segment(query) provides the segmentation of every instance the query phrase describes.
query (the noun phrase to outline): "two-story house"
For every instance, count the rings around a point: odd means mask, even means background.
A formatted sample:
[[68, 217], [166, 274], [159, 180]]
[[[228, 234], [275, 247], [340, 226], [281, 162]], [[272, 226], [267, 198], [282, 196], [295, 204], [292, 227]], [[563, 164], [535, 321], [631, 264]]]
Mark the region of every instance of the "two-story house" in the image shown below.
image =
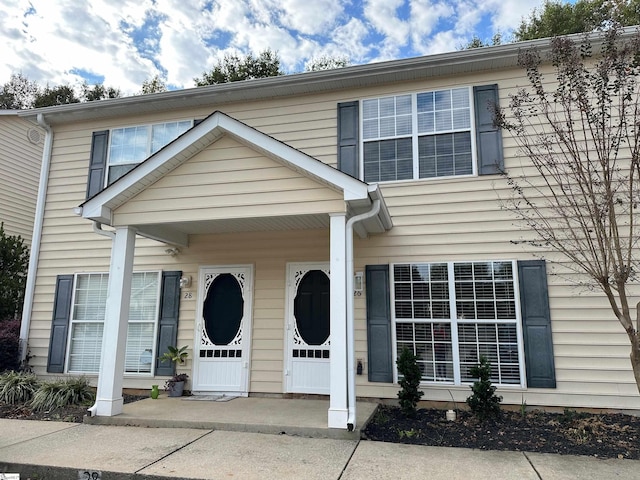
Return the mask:
[[[122, 409], [121, 387], [149, 388], [173, 373], [172, 366], [157, 361], [168, 345], [189, 345], [190, 389], [196, 394], [275, 395], [310, 394], [329, 395], [328, 426], [342, 429], [354, 422], [355, 397], [394, 398], [398, 390], [395, 358], [402, 347], [413, 349], [422, 368], [424, 400], [463, 401], [470, 394], [470, 368], [485, 354], [505, 403], [547, 406], [638, 408], [638, 394], [631, 371], [626, 337], [601, 294], [592, 291], [581, 296], [565, 279], [548, 274], [544, 259], [511, 240], [521, 237], [522, 228], [499, 203], [511, 190], [498, 171], [522, 169], [527, 160], [518, 153], [514, 140], [493, 127], [492, 103], [507, 103], [510, 92], [527, 84], [526, 74], [517, 65], [518, 43], [402, 60], [140, 96], [38, 109], [20, 115], [50, 129], [43, 167], [47, 180], [39, 191], [45, 207], [36, 221], [42, 233], [35, 241], [24, 320], [33, 366], [38, 375], [94, 375], [98, 386], [97, 415], [117, 415]], [[534, 42], [544, 50], [548, 40]]]

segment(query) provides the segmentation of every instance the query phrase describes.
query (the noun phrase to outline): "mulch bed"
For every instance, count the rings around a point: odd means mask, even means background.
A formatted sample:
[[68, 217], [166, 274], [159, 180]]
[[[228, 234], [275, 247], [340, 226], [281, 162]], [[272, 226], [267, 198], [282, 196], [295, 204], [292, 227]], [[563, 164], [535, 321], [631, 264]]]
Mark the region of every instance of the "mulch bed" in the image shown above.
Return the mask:
[[419, 409], [414, 419], [406, 417], [398, 407], [381, 405], [363, 432], [363, 437], [370, 440], [421, 445], [459, 447], [489, 450], [505, 450], [592, 456], [601, 458], [640, 459], [640, 417], [621, 414], [594, 414], [565, 410], [564, 414], [535, 411], [526, 412], [523, 416], [520, 412], [502, 411], [500, 419], [481, 422], [468, 411], [457, 411], [456, 421], [446, 421], [444, 410], [432, 409]]
[[[12, 405], [0, 402], [0, 418], [20, 419], [27, 420], [56, 421], [82, 423], [85, 415], [89, 406], [73, 405], [58, 408], [48, 411], [33, 411], [29, 406], [24, 404]], [[123, 394], [124, 403], [130, 403], [149, 397], [143, 396]]]

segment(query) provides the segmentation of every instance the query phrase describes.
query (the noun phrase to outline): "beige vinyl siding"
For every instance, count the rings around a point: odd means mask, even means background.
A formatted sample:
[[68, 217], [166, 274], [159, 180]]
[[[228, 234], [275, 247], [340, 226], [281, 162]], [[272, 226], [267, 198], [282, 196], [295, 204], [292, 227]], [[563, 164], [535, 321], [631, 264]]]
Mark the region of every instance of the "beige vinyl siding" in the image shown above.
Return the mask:
[[[521, 71], [515, 69], [442, 78], [301, 97], [292, 96], [244, 104], [204, 105], [198, 110], [130, 117], [125, 120], [64, 125], [56, 128], [41, 255], [29, 343], [36, 373], [44, 375], [56, 274], [108, 270], [110, 241], [93, 233], [89, 223], [73, 215], [72, 209], [84, 201], [91, 131], [145, 123], [203, 118], [217, 109], [330, 165], [336, 165], [336, 108], [337, 102], [443, 88], [499, 83], [501, 105], [508, 104], [508, 95], [527, 83]], [[513, 242], [528, 234], [501, 205], [500, 198], [509, 198], [511, 189], [499, 175], [458, 179], [410, 181], [382, 184], [382, 190], [395, 227], [390, 232], [355, 240], [355, 271], [364, 271], [366, 265], [405, 262], [435, 262], [465, 260], [528, 260], [544, 253]], [[328, 261], [329, 231], [321, 230], [279, 232], [255, 232], [190, 236], [190, 245], [174, 258], [164, 254], [165, 245], [139, 238], [136, 245], [135, 269], [181, 270], [193, 278], [194, 299], [181, 301], [178, 344], [193, 346], [199, 267], [250, 263], [254, 268], [254, 294], [250, 393], [283, 393], [286, 279], [286, 262]], [[626, 335], [601, 294], [576, 288], [562, 270], [547, 264], [557, 383], [557, 389], [501, 388], [505, 403], [572, 407], [637, 408], [638, 394], [631, 371]], [[117, 222], [144, 222], [144, 212], [151, 212], [147, 221], [185, 219], [186, 210], [202, 204], [197, 219], [272, 214], [274, 206], [258, 207], [259, 202], [281, 200], [290, 208], [295, 198], [317, 190], [318, 185], [225, 138], [188, 162], [116, 211]], [[364, 374], [356, 377], [358, 396], [396, 398], [398, 385], [368, 382], [365, 297], [355, 297], [356, 357], [364, 362]], [[426, 386], [424, 399], [451, 402], [450, 392], [461, 403], [470, 393], [469, 387]], [[527, 164], [512, 139], [503, 135], [506, 168], [514, 173]], [[125, 386], [149, 387], [154, 380], [127, 377]], [[328, 196], [323, 211], [340, 198], [323, 186], [317, 193]], [[300, 213], [312, 206], [304, 201]], [[231, 174], [241, 164], [247, 168]], [[191, 372], [192, 358], [184, 371]]]
[[209, 220], [341, 212], [345, 210], [342, 194], [301, 175], [269, 158], [263, 156], [228, 137], [224, 137], [177, 168], [119, 208], [114, 213], [114, 225], [134, 224], [139, 225], [161, 221], [167, 222]]
[[[0, 222], [4, 223], [4, 231], [10, 235], [20, 235], [27, 244], [31, 243], [33, 229], [43, 147], [45, 134], [41, 129], [14, 115], [2, 114], [0, 118]], [[30, 130], [34, 130], [39, 136], [39, 141], [33, 144], [29, 139], [28, 134]]]

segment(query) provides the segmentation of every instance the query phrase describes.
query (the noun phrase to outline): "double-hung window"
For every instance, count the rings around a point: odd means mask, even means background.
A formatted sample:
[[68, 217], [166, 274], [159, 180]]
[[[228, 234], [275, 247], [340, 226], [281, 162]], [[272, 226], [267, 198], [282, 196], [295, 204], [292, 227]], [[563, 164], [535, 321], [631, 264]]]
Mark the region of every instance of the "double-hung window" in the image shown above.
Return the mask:
[[470, 88], [465, 87], [362, 100], [362, 151], [365, 182], [377, 182], [470, 175], [476, 174], [472, 121], [473, 115]]
[[[77, 373], [95, 373], [99, 371], [107, 294], [108, 273], [76, 274], [73, 298], [67, 365], [67, 371]], [[132, 285], [125, 359], [125, 373], [151, 374], [156, 354], [157, 323], [160, 291], [160, 272], [134, 272], [132, 278]]]
[[190, 128], [194, 123], [190, 120], [120, 128], [111, 130], [107, 164], [108, 168], [107, 185], [112, 183], [135, 167], [139, 163], [168, 144]]
[[392, 308], [395, 327], [396, 356], [406, 347], [416, 354], [424, 382], [456, 384], [471, 383], [476, 380], [470, 373], [471, 368], [479, 363], [480, 356], [486, 356], [492, 365], [492, 382], [502, 385], [523, 385], [521, 331], [515, 274], [517, 270], [513, 261], [489, 261], [483, 262], [416, 263], [393, 265], [393, 287]]

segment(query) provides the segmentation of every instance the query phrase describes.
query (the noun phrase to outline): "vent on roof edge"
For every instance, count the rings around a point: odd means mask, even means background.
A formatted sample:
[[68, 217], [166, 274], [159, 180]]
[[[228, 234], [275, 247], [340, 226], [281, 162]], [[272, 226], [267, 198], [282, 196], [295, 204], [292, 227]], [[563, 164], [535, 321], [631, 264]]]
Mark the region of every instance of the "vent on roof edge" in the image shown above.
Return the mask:
[[38, 144], [41, 142], [42, 138], [40, 131], [34, 128], [30, 128], [27, 133], [27, 137], [30, 143], [34, 144]]

